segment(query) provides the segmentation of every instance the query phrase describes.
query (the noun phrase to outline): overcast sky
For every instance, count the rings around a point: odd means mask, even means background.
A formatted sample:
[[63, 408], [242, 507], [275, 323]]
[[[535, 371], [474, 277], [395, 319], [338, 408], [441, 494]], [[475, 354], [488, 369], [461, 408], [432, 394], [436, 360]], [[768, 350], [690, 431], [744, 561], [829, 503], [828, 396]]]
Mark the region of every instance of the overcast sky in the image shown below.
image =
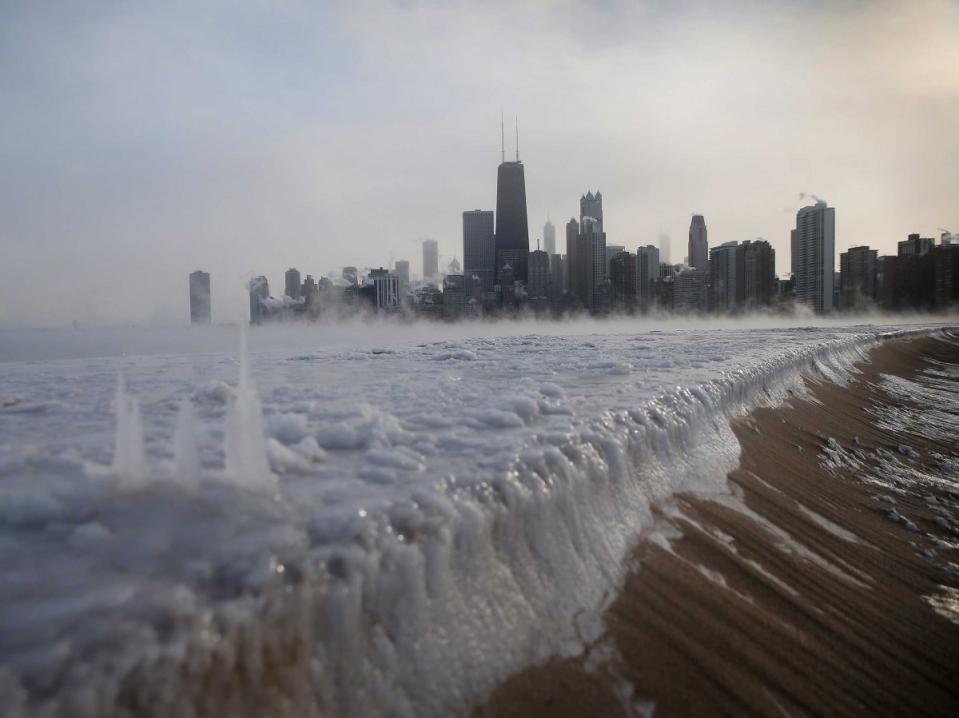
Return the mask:
[[247, 311], [243, 283], [254, 274], [266, 274], [274, 294], [282, 290], [282, 272], [292, 265], [317, 277], [344, 265], [377, 266], [408, 258], [420, 273], [422, 237], [437, 238], [442, 260], [462, 258], [461, 211], [494, 207], [501, 110], [507, 116], [507, 154], [513, 152], [512, 117], [518, 114], [533, 246], [549, 211], [560, 239], [582, 192], [602, 190], [608, 243], [635, 248], [669, 232], [674, 262], [685, 256], [690, 213], [705, 214], [711, 244], [764, 237], [774, 244], [779, 274], [789, 273], [788, 240], [802, 192], [816, 194], [836, 207], [838, 251], [865, 243], [891, 254], [908, 232], [959, 231], [959, 1], [749, 3], [745, 2], [329, 3], [288, 1], [0, 2], [0, 325], [187, 323], [187, 273], [200, 267], [212, 274], [214, 321], [242, 320]]

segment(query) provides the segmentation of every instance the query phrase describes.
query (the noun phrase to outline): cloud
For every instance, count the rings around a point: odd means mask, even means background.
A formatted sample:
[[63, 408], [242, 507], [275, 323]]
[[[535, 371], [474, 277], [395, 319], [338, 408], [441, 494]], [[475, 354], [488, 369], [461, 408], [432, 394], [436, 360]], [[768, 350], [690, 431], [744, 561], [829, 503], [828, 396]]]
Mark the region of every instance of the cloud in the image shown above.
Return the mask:
[[955, 124], [959, 109], [959, 15], [953, 2], [755, 4], [720, 2], [701, 7], [656, 3], [385, 3], [377, 6], [288, 2], [104, 4], [93, 9], [28, 3], [0, 10], [0, 95], [7, 99], [0, 121], [0, 229], [5, 255], [0, 267], [0, 323], [148, 322], [159, 314], [187, 316], [186, 276], [197, 267], [212, 272], [214, 319], [242, 319], [245, 281], [261, 273], [277, 284], [290, 265], [318, 277], [345, 265], [376, 266], [407, 258], [419, 270], [419, 236], [437, 237], [443, 259], [461, 255], [461, 211], [494, 206], [500, 111], [520, 116], [532, 239], [551, 208], [555, 217], [578, 215], [578, 197], [589, 187], [602, 186], [608, 242], [630, 247], [654, 242], [661, 229], [685, 237], [690, 207], [705, 215], [712, 244], [763, 235], [778, 249], [779, 272], [787, 272], [790, 214], [782, 211], [803, 187], [819, 188], [836, 206], [839, 250], [868, 238], [884, 252], [907, 233], [958, 223], [959, 167], [941, 159], [959, 155]]

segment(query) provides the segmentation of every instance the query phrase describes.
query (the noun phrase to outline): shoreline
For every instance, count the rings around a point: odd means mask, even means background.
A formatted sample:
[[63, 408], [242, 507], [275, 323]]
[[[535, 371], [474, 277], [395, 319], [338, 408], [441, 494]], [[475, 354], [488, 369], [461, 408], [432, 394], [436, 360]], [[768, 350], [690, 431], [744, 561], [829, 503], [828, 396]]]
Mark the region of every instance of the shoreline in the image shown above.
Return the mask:
[[741, 448], [740, 465], [729, 474], [730, 495], [680, 494], [657, 510], [657, 522], [641, 540], [632, 557], [635, 567], [605, 614], [606, 634], [576, 658], [553, 660], [513, 675], [473, 712], [475, 716], [552, 715], [643, 715], [824, 713], [846, 715], [886, 713], [942, 715], [959, 713], [959, 621], [951, 613], [959, 604], [959, 550], [952, 510], [959, 507], [959, 494], [945, 485], [915, 487], [915, 491], [876, 483], [886, 463], [917, 476], [942, 472], [941, 457], [959, 457], [957, 443], [879, 427], [866, 409], [875, 405], [910, 406], [878, 385], [885, 374], [911, 379], [933, 359], [948, 366], [959, 366], [959, 345], [932, 337], [889, 341], [875, 348], [846, 386], [808, 381], [809, 394], [778, 407], [757, 409], [732, 423]]

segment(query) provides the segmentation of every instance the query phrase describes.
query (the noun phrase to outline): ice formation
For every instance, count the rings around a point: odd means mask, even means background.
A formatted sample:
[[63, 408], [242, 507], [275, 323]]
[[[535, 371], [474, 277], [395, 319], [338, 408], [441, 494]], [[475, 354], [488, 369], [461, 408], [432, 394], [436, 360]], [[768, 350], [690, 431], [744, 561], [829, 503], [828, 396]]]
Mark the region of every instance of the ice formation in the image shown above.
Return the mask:
[[[623, 560], [651, 516], [650, 506], [679, 490], [722, 491], [740, 452], [727, 420], [758, 404], [774, 404], [803, 391], [804, 379], [841, 380], [887, 332], [880, 327], [613, 330], [605, 334], [487, 334], [441, 341], [397, 341], [388, 348], [327, 344], [316, 334], [312, 348], [241, 350], [238, 385], [230, 389], [229, 352], [7, 363], [0, 391], [18, 402], [0, 413], [0, 558], [7, 578], [0, 588], [0, 700], [12, 716], [24, 712], [85, 716], [125, 714], [447, 715], [465, 712], [507, 675], [551, 655], [575, 653], [601, 629], [600, 613], [624, 575]], [[113, 418], [102, 410], [117, 370], [137, 388], [147, 425], [145, 445], [138, 407], [118, 387], [116, 473], [144, 489], [148, 456], [154, 477], [146, 491], [116, 493], [94, 468], [108, 463]], [[252, 384], [254, 363], [262, 394]]]
[[118, 486], [125, 489], [137, 489], [145, 485], [149, 478], [149, 467], [147, 462], [140, 406], [136, 398], [127, 395], [125, 380], [121, 372], [117, 374], [115, 405], [116, 425], [113, 462], [112, 466], [117, 479]]

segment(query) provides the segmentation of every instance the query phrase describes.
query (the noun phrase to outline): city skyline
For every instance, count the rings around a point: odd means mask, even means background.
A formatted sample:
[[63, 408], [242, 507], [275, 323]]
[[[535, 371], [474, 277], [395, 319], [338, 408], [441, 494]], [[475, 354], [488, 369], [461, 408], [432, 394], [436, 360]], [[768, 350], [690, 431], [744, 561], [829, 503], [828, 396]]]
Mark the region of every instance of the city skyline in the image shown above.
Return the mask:
[[[691, 214], [705, 215], [711, 246], [763, 237], [776, 249], [778, 276], [788, 273], [789, 233], [805, 194], [815, 193], [837, 207], [836, 256], [864, 243], [889, 255], [909, 232], [938, 237], [938, 227], [959, 231], [959, 167], [943, 159], [959, 155], [955, 126], [959, 109], [959, 8], [946, 2], [842, 4], [814, 9], [790, 2], [759, 8], [724, 2], [709, 10], [614, 3], [603, 6], [495, 6], [468, 15], [464, 7], [384, 6], [375, 23], [346, 7], [236, 5], [229, 10], [173, 4], [155, 7], [104, 6], [88, 12], [30, 4], [5, 9], [0, 36], [11, 57], [0, 77], [11, 110], [2, 117], [0, 227], [6, 256], [0, 266], [0, 325], [182, 323], [189, 316], [182, 278], [199, 266], [214, 275], [213, 317], [239, 322], [251, 276], [279, 277], [290, 266], [318, 277], [345, 265], [386, 266], [408, 259], [417, 274], [422, 238], [437, 239], [441, 266], [461, 252], [462, 211], [496, 206], [492, 170], [500, 156], [500, 114], [519, 117], [532, 250], [548, 214], [561, 229], [585, 188], [603, 188], [608, 242], [635, 250], [670, 234], [673, 263], [683, 259]], [[493, 27], [504, 37], [502, 54], [477, 61], [475, 51]], [[571, 97], [594, 98], [600, 105], [576, 117], [566, 109]], [[546, 65], [549, 49], [564, 48], [562, 59]], [[819, 36], [815, 47], [800, 47], [796, 37]], [[425, 39], [414, 48], [405, 41], [411, 34]]]

